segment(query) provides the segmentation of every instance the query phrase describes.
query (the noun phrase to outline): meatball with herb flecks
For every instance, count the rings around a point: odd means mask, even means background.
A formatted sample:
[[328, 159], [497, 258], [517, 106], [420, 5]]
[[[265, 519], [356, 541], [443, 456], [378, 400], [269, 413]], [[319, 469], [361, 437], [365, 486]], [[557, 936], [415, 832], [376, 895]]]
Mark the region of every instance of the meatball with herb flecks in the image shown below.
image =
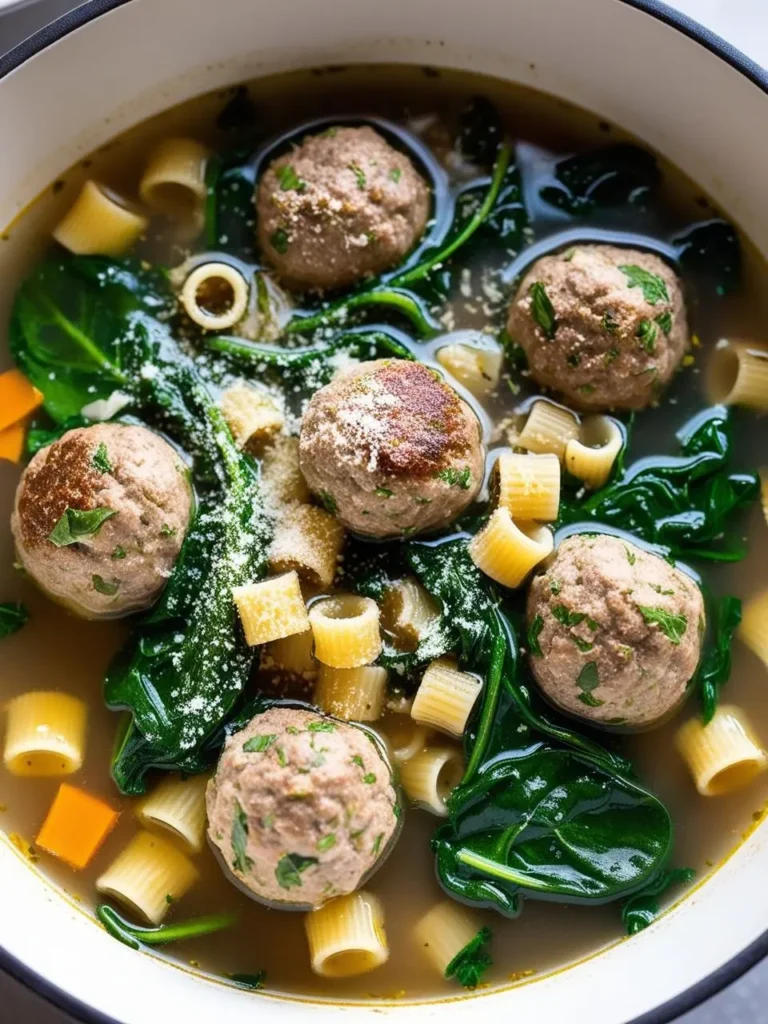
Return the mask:
[[69, 431], [34, 456], [19, 482], [11, 525], [19, 561], [25, 570], [48, 595], [86, 618], [117, 617], [148, 608], [156, 600], [167, 581], [181, 547], [192, 511], [192, 494], [185, 465], [168, 442], [143, 426], [106, 423]]
[[549, 701], [566, 712], [598, 724], [640, 728], [656, 725], [682, 702], [698, 667], [705, 622], [704, 604], [700, 589], [693, 579], [655, 554], [614, 536], [578, 534], [563, 540], [546, 571], [533, 578], [528, 597], [527, 614], [529, 663], [536, 681]]
[[245, 728], [229, 737], [207, 791], [208, 836], [228, 874], [239, 886], [260, 901], [300, 910], [319, 906], [331, 898], [353, 892], [373, 873], [389, 852], [399, 831], [401, 807], [391, 768], [376, 737], [366, 730], [307, 709], [278, 705], [256, 715]]
[[479, 420], [467, 403], [435, 371], [422, 364], [406, 360], [379, 360], [361, 363], [317, 392], [307, 406], [301, 426], [299, 451], [301, 470], [310, 488], [347, 528], [361, 534], [378, 537], [409, 535], [444, 526], [458, 516], [474, 499], [482, 485], [485, 455]]
[[523, 278], [508, 312], [507, 330], [512, 340], [524, 349], [533, 379], [563, 396], [572, 404], [582, 410], [641, 409], [656, 400], [680, 363], [689, 340], [685, 305], [679, 278], [665, 262], [652, 253], [603, 245], [582, 245], [537, 260]]
[[256, 196], [258, 239], [262, 252], [288, 286], [299, 290], [343, 288], [395, 265], [403, 259], [423, 234], [430, 212], [430, 193], [426, 183], [406, 154], [394, 148], [371, 127], [333, 127], [305, 139], [291, 151], [274, 159], [260, 180]]

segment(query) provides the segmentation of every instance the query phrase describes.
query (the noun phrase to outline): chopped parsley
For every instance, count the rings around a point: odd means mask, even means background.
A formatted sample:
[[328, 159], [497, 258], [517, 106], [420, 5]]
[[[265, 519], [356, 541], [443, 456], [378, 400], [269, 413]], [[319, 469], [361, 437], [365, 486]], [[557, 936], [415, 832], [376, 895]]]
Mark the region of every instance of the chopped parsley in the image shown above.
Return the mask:
[[105, 442], [100, 442], [95, 451], [92, 457], [91, 462], [92, 467], [102, 474], [109, 474], [113, 472], [114, 468], [109, 458], [107, 448]]
[[670, 333], [673, 325], [673, 317], [671, 312], [667, 311], [655, 317], [655, 321], [667, 337]]
[[629, 288], [638, 287], [642, 289], [644, 298], [650, 305], [654, 306], [663, 301], [670, 302], [670, 297], [665, 282], [660, 276], [635, 265], [620, 265], [619, 270], [626, 276]]
[[400, 181], [402, 175], [402, 171], [400, 167], [395, 167], [390, 170], [389, 175], [390, 179], [396, 184]]
[[659, 594], [663, 596], [669, 596], [674, 595], [675, 591], [672, 589], [666, 589], [662, 587], [658, 584], [650, 584], [651, 588]]
[[450, 962], [445, 970], [445, 977], [449, 979], [455, 977], [458, 982], [466, 988], [473, 989], [479, 984], [485, 972], [492, 963], [492, 959], [485, 949], [492, 936], [490, 929], [484, 926], [477, 934]]
[[356, 754], [351, 757], [351, 762], [361, 768], [364, 768], [364, 763], [362, 757]]
[[598, 699], [593, 696], [593, 691], [600, 685], [597, 666], [595, 661], [585, 663], [577, 678], [577, 685], [582, 692], [578, 695], [578, 699], [584, 704], [590, 707], [600, 707], [604, 702]]
[[549, 584], [550, 592], [555, 596], [559, 595], [562, 589], [562, 582], [557, 579], [552, 579]]
[[115, 580], [110, 583], [97, 574], [92, 575], [92, 583], [93, 587], [97, 592], [107, 596], [114, 596], [118, 593], [120, 585], [120, 580]]
[[358, 188], [363, 191], [366, 187], [367, 181], [365, 173], [359, 165], [355, 164], [351, 164], [347, 166], [354, 174], [356, 179]]
[[531, 298], [531, 313], [534, 319], [549, 340], [553, 339], [557, 329], [555, 311], [544, 286], [541, 282], [535, 282], [528, 288], [528, 293]]
[[335, 732], [336, 726], [334, 722], [327, 720], [318, 720], [310, 723], [307, 727], [308, 731], [315, 733], [318, 732]]
[[279, 765], [283, 768], [288, 766], [288, 760], [282, 747], [276, 747], [276, 752]]
[[394, 492], [388, 488], [381, 486], [377, 486], [374, 493], [378, 496], [386, 498], [391, 498], [394, 494]]
[[641, 613], [646, 623], [658, 625], [660, 629], [673, 645], [679, 645], [687, 629], [687, 617], [681, 614], [675, 614], [661, 607], [643, 606], [638, 605], [638, 609]]
[[588, 394], [594, 393], [595, 389], [594, 385], [588, 383], [580, 386], [578, 389], [581, 393]]
[[275, 250], [281, 254], [285, 254], [287, 251], [289, 243], [289, 237], [285, 229], [281, 228], [277, 228], [270, 238], [270, 243]]
[[376, 782], [376, 775], [370, 772], [363, 775], [363, 783], [370, 785]]
[[659, 330], [658, 326], [654, 321], [647, 319], [643, 319], [640, 323], [636, 332], [636, 336], [640, 342], [641, 346], [649, 353], [654, 353], [656, 348], [656, 342]]
[[294, 853], [284, 855], [280, 860], [275, 870], [275, 876], [279, 885], [285, 889], [302, 886], [301, 874], [305, 871], [318, 863], [318, 859], [314, 857], [307, 857]]
[[613, 315], [612, 311], [607, 311], [603, 314], [602, 321], [602, 328], [608, 333], [612, 334], [616, 332], [620, 325], [619, 321]]
[[443, 481], [450, 486], [458, 486], [464, 490], [468, 490], [471, 483], [471, 472], [470, 467], [464, 467], [461, 471], [453, 467], [449, 467], [435, 472], [434, 477]]
[[232, 827], [231, 842], [234, 856], [233, 865], [234, 869], [244, 875], [253, 866], [253, 862], [246, 852], [249, 828], [247, 816], [239, 802], [235, 799], [235, 810]]
[[586, 641], [581, 638], [577, 636], [572, 636], [571, 638], [579, 650], [584, 653], [591, 651], [594, 647], [594, 644], [592, 642]]
[[280, 187], [282, 191], [293, 191], [304, 192], [307, 187], [307, 183], [297, 175], [294, 169], [291, 165], [287, 164], [277, 169], [276, 173], [279, 181]]
[[104, 507], [88, 510], [82, 510], [67, 508], [49, 535], [48, 540], [57, 547], [63, 547], [78, 543], [82, 538], [95, 535], [107, 520], [118, 514], [115, 510]]
[[114, 548], [111, 557], [117, 560], [124, 559], [127, 554], [125, 550], [122, 546], [118, 545]]
[[556, 620], [568, 628], [578, 625], [587, 618], [586, 613], [576, 612], [571, 612], [565, 605], [559, 604], [552, 607], [552, 613]]
[[320, 500], [324, 508], [331, 514], [337, 514], [338, 510], [337, 502], [331, 493], [327, 491], [320, 491], [319, 496]]
[[634, 566], [636, 562], [636, 556], [634, 552], [629, 548], [625, 546], [625, 552], [628, 563], [632, 566]]
[[332, 848], [337, 842], [335, 833], [329, 833], [317, 841], [316, 848], [319, 852], [324, 852]]
[[376, 838], [372, 846], [372, 853], [374, 857], [378, 857], [384, 837], [384, 833], [380, 833]]
[[529, 627], [527, 637], [529, 652], [536, 656], [541, 657], [543, 654], [538, 638], [544, 626], [544, 621], [541, 615], [536, 614]]
[[261, 734], [251, 738], [244, 743], [242, 748], [244, 752], [264, 752], [268, 750], [271, 745], [277, 740], [277, 734]]
[[165, 523], [161, 526], [160, 535], [164, 537], [171, 537], [175, 536], [177, 532], [176, 528], [171, 527], [169, 524]]
[[615, 359], [619, 357], [620, 353], [619, 349], [615, 348], [611, 348], [608, 352], [606, 352], [603, 358], [604, 364], [606, 366], [610, 366]]

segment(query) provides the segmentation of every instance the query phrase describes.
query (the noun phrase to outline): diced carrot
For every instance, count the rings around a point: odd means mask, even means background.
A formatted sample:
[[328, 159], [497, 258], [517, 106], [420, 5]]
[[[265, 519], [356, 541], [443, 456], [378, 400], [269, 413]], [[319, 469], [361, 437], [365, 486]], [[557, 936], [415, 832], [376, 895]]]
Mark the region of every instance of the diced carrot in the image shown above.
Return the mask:
[[41, 405], [43, 401], [43, 396], [27, 379], [19, 370], [13, 369], [0, 374], [0, 431], [24, 418]]
[[0, 431], [0, 460], [6, 460], [13, 463], [18, 464], [23, 453], [26, 428], [26, 421], [20, 421]]
[[91, 860], [118, 820], [120, 814], [103, 801], [72, 785], [63, 782], [60, 787], [36, 840], [37, 846], [62, 860], [77, 870], [83, 869]]

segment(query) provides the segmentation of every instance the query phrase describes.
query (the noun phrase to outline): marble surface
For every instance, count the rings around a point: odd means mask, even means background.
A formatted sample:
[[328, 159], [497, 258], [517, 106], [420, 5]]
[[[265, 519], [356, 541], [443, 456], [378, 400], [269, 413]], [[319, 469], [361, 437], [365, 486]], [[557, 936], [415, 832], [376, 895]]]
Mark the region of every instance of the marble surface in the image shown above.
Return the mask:
[[[709, 27], [762, 65], [768, 66], [768, 0], [668, 0], [675, 7]], [[753, 969], [735, 984], [700, 1007], [678, 1019], [678, 1024], [768, 1024], [768, 960]], [[72, 1024], [71, 1018], [63, 1014], [9, 978], [0, 976], [0, 1024]], [[70, 0], [38, 0], [11, 10], [0, 16], [0, 52], [6, 51], [34, 31], [78, 5]]]

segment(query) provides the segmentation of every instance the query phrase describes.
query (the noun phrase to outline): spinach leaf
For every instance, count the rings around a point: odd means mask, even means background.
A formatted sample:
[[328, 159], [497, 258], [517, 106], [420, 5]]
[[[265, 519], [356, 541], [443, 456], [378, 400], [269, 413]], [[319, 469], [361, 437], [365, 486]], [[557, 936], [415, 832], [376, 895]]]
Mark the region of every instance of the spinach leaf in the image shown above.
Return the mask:
[[312, 857], [306, 857], [296, 853], [284, 855], [280, 860], [275, 870], [275, 875], [279, 885], [283, 888], [287, 889], [303, 886], [301, 876], [304, 871], [318, 863], [318, 858]]
[[104, 507], [87, 510], [81, 510], [68, 507], [64, 512], [49, 535], [48, 540], [57, 547], [69, 546], [80, 542], [83, 538], [95, 535], [107, 520], [118, 514], [116, 510]]
[[654, 306], [661, 302], [669, 302], [670, 298], [665, 281], [658, 275], [636, 265], [626, 264], [618, 267], [626, 276], [629, 288], [639, 287], [642, 291], [644, 298], [649, 304]]
[[24, 605], [20, 602], [5, 602], [0, 604], [0, 639], [7, 637], [19, 631], [28, 621], [30, 616], [28, 611]]
[[712, 639], [700, 664], [695, 682], [695, 686], [700, 694], [704, 724], [708, 724], [714, 715], [718, 703], [720, 688], [730, 678], [731, 664], [731, 651], [733, 635], [741, 621], [742, 605], [738, 598], [731, 596], [724, 596], [717, 601], [709, 616]]
[[231, 839], [231, 843], [234, 854], [233, 869], [244, 875], [253, 865], [253, 860], [246, 854], [248, 831], [249, 833], [247, 815], [238, 801], [235, 801]]
[[204, 235], [206, 246], [210, 249], [225, 251], [249, 262], [256, 262], [256, 215], [254, 202], [255, 170], [252, 164], [249, 150], [239, 148], [226, 153], [213, 155], [206, 166], [206, 179], [207, 197], [206, 201]]
[[266, 971], [261, 971], [254, 973], [238, 973], [228, 974], [226, 977], [239, 987], [251, 991], [257, 991], [263, 988], [266, 980]]
[[486, 948], [492, 937], [491, 929], [483, 927], [473, 938], [450, 962], [445, 970], [445, 977], [449, 979], [455, 977], [464, 988], [475, 989], [482, 979], [485, 972], [492, 964], [492, 959]]
[[725, 220], [714, 219], [699, 224], [695, 224], [673, 240], [673, 245], [677, 248], [679, 261], [685, 271], [694, 275], [699, 285], [705, 285], [718, 296], [728, 295], [737, 287], [741, 279], [742, 267], [741, 247], [736, 229]]
[[458, 149], [465, 158], [481, 166], [491, 166], [503, 140], [503, 128], [498, 111], [492, 102], [483, 96], [475, 96], [469, 100], [461, 112], [459, 122]]
[[660, 912], [658, 897], [662, 895], [673, 885], [688, 884], [693, 880], [695, 873], [692, 869], [678, 868], [663, 871], [650, 883], [637, 893], [623, 902], [621, 912], [623, 922], [629, 935], [633, 935], [647, 927], [657, 918]]
[[554, 169], [554, 179], [540, 189], [539, 195], [547, 203], [574, 216], [583, 216], [600, 207], [613, 207], [629, 203], [636, 205], [644, 201], [662, 178], [654, 156], [645, 150], [627, 143], [621, 143], [568, 157], [557, 162]]
[[750, 504], [759, 495], [759, 481], [756, 473], [730, 472], [733, 444], [729, 413], [724, 407], [716, 406], [695, 417], [678, 434], [682, 454], [676, 457], [654, 456], [641, 459], [625, 469], [620, 468], [609, 485], [582, 500], [564, 495], [560, 508], [559, 525], [598, 522], [627, 531], [648, 542], [664, 546], [676, 557], [695, 557], [707, 560], [736, 561], [744, 556], [744, 547], [729, 540], [728, 528], [734, 513]]
[[678, 646], [687, 630], [688, 625], [686, 616], [672, 613], [662, 607], [654, 606], [645, 606], [637, 605], [638, 609], [646, 623], [658, 625], [660, 629], [673, 645]]
[[231, 927], [237, 923], [239, 917], [235, 914], [215, 914], [203, 916], [186, 921], [157, 927], [148, 927], [131, 924], [111, 907], [102, 903], [95, 909], [96, 917], [112, 937], [136, 950], [140, 949], [142, 945], [149, 946], [165, 945], [174, 942], [199, 938]]
[[548, 296], [544, 285], [539, 282], [534, 282], [529, 288], [528, 292], [531, 298], [531, 315], [541, 329], [548, 340], [552, 340], [556, 334], [557, 322], [554, 308]]

